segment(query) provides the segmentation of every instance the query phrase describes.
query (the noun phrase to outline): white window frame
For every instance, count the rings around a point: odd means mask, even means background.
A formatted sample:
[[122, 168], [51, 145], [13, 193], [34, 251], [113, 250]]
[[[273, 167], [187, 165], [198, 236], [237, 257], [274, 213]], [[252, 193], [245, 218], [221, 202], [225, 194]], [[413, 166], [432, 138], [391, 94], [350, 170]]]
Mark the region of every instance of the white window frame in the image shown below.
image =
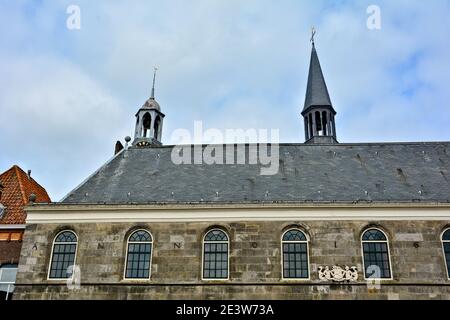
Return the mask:
[[444, 261], [445, 267], [445, 271], [447, 275], [447, 280], [449, 280], [450, 282], [450, 276], [449, 267], [447, 263], [446, 254], [444, 246], [445, 243], [450, 243], [450, 240], [444, 240], [444, 234], [449, 231], [450, 231], [450, 228], [446, 228], [441, 234], [440, 240], [441, 240], [442, 249]]
[[[0, 281], [0, 285], [7, 285], [6, 300], [8, 300], [10, 294], [10, 288], [11, 286], [15, 286], [15, 281], [13, 282], [4, 282]], [[0, 280], [2, 275], [4, 269], [12, 270], [10, 269], [16, 269], [16, 275], [17, 277], [18, 267], [18, 266], [14, 268], [10, 268], [0, 267]], [[14, 289], [11, 293], [11, 295], [14, 291]], [[16, 263], [15, 265], [17, 265]]]
[[[364, 280], [369, 281], [391, 281], [395, 278], [393, 278], [392, 265], [391, 255], [388, 235], [382, 229], [374, 227], [372, 227], [365, 229], [362, 233], [360, 238], [361, 248], [361, 253], [363, 269], [363, 274]], [[364, 248], [363, 244], [365, 243], [386, 243], [388, 252], [389, 266], [390, 274], [390, 278], [367, 278], [366, 275], [366, 271], [364, 255]], [[385, 236], [386, 240], [381, 240], [371, 241], [363, 240], [364, 235], [371, 230], [375, 230], [379, 231]]]
[[[281, 237], [281, 271], [281, 277], [282, 281], [297, 282], [301, 282], [310, 281], [311, 279], [311, 274], [310, 253], [310, 240], [308, 234], [302, 230], [298, 228], [291, 228], [283, 232], [283, 233]], [[284, 255], [283, 244], [285, 244], [286, 243], [302, 243], [302, 244], [306, 243], [307, 247], [307, 252], [308, 274], [308, 278], [285, 278], [284, 275]], [[297, 231], [301, 232], [306, 238], [306, 241], [283, 241], [283, 239], [286, 233], [290, 232], [291, 231]]]
[[[214, 228], [214, 229], [209, 230], [204, 234], [202, 242], [202, 251], [201, 272], [201, 277], [202, 281], [221, 282], [230, 280], [230, 243], [231, 243], [229, 234], [223, 229], [218, 228]], [[207, 243], [222, 244], [227, 244], [227, 278], [204, 278], [205, 250], [205, 244]], [[206, 236], [211, 232], [213, 232], [214, 231], [220, 231], [224, 233], [227, 237], [228, 241], [205, 241]]]
[[[66, 281], [73, 280], [75, 269], [77, 257], [78, 247], [78, 243], [79, 241], [77, 233], [72, 230], [68, 229], [60, 232], [55, 236], [53, 240], [51, 253], [50, 257], [50, 261], [48, 269], [47, 280], [50, 281]], [[53, 253], [56, 242], [55, 242], [58, 236], [65, 232], [70, 232], [74, 234], [76, 238], [75, 247], [75, 252], [73, 266], [73, 270], [70, 278], [50, 278], [51, 266], [52, 266], [53, 258]], [[74, 242], [57, 242], [57, 244], [74, 244]]]
[[[151, 280], [152, 272], [152, 260], [154, 248], [154, 238], [152, 234], [149, 230], [145, 229], [136, 229], [138, 230], [133, 230], [128, 237], [126, 245], [126, 250], [124, 268], [123, 276], [123, 280], [129, 282], [138, 282], [149, 281]], [[151, 246], [150, 255], [149, 276], [148, 278], [127, 278], [126, 275], [128, 259], [129, 251], [129, 246], [130, 242], [132, 244], [150, 244]], [[151, 241], [140, 241], [138, 242], [134, 241], [130, 241], [131, 236], [137, 232], [140, 232], [138, 231], [143, 231], [149, 234], [151, 238]]]

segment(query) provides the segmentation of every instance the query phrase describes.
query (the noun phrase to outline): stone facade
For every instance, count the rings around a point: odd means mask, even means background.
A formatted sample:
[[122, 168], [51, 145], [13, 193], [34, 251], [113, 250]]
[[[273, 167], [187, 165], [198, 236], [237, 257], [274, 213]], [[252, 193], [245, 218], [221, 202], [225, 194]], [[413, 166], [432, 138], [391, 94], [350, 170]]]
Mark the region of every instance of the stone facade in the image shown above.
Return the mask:
[[[58, 224], [29, 224], [26, 229], [17, 280], [15, 299], [450, 299], [450, 287], [440, 237], [442, 232], [450, 225], [450, 221], [311, 221], [261, 222], [251, 221], [214, 224], [198, 222], [130, 223], [80, 223], [64, 225]], [[368, 287], [363, 275], [360, 237], [364, 230], [373, 226], [381, 228], [389, 238], [393, 280], [383, 281], [379, 290]], [[69, 228], [78, 234], [78, 247], [76, 264], [81, 268], [81, 288], [69, 290], [65, 282], [47, 280], [53, 239], [58, 232]], [[203, 281], [201, 276], [202, 264], [202, 237], [212, 227], [224, 228], [230, 238], [230, 281]], [[299, 227], [309, 238], [310, 280], [296, 281], [281, 280], [281, 236], [290, 227]], [[127, 238], [132, 231], [141, 228], [149, 230], [154, 238], [151, 281], [123, 281]], [[317, 270], [319, 266], [334, 266], [357, 266], [360, 276], [356, 283], [337, 284], [319, 281]]]

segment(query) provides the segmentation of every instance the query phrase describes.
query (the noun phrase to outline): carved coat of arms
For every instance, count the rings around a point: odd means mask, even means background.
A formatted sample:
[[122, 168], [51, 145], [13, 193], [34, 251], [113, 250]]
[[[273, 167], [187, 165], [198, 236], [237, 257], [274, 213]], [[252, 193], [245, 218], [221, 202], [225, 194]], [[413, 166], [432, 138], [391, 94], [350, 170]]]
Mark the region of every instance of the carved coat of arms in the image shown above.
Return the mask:
[[351, 267], [345, 266], [345, 269], [338, 266], [334, 266], [330, 269], [328, 266], [324, 267], [320, 266], [318, 269], [319, 280], [324, 281], [342, 282], [346, 281], [351, 282], [356, 282], [358, 279], [358, 272], [357, 267]]

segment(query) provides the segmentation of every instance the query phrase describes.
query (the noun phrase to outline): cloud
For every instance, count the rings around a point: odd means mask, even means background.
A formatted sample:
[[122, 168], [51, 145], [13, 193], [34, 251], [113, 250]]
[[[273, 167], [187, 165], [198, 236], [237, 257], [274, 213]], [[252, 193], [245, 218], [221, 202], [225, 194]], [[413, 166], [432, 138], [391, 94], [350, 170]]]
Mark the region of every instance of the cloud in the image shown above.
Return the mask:
[[[1, 166], [5, 168], [17, 163], [26, 169], [33, 169], [35, 177], [42, 177], [42, 181], [37, 178], [48, 190], [50, 194], [59, 196], [70, 188], [80, 179], [79, 172], [93, 171], [113, 153], [114, 139], [122, 139], [127, 133], [127, 124], [123, 122], [124, 112], [119, 101], [98, 83], [69, 62], [49, 60], [45, 58], [30, 58], [25, 60], [10, 58], [7, 64], [1, 61], [0, 67], [5, 80], [1, 82], [2, 92], [0, 96], [1, 114], [1, 128], [0, 143], [2, 147]], [[123, 135], [117, 136], [120, 131]], [[46, 179], [51, 182], [44, 183]]]
[[81, 31], [66, 30], [66, 8], [73, 1], [16, 1], [0, 3], [0, 28], [4, 34], [0, 39], [0, 146], [0, 169], [5, 169], [15, 162], [32, 169], [56, 201], [100, 166], [111, 154], [115, 141], [133, 133], [135, 112], [149, 96], [153, 66], [159, 66], [156, 95], [165, 115], [163, 141], [170, 144], [171, 133], [178, 128], [192, 129], [195, 120], [202, 120], [207, 128], [279, 128], [282, 142], [303, 142], [303, 122], [300, 115], [304, 100], [310, 51], [309, 30], [313, 24], [318, 31], [316, 44], [332, 100], [338, 113], [337, 121], [338, 137], [341, 142], [450, 140], [449, 84], [450, 80], [450, 47], [448, 40], [450, 4], [444, 0], [425, 2], [418, 0], [377, 1], [382, 13], [382, 30], [373, 32], [366, 27], [368, 1], [328, 1], [210, 0], [167, 1], [76, 1], [81, 10]]

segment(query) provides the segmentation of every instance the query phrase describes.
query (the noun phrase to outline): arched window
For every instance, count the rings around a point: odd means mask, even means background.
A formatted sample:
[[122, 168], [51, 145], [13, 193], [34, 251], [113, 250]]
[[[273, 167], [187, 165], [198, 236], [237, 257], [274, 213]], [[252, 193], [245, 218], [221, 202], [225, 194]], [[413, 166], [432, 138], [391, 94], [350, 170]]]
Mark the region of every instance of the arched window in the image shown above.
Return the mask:
[[304, 119], [304, 121], [305, 135], [305, 139], [308, 140], [309, 140], [309, 135], [308, 120], [306, 116]]
[[153, 138], [157, 140], [158, 140], [159, 136], [158, 137], [159, 133], [159, 132], [161, 120], [159, 116], [157, 116], [155, 120], [154, 129], [154, 136]]
[[50, 267], [48, 277], [50, 279], [67, 279], [72, 277], [73, 271], [73, 266], [75, 265], [77, 248], [77, 237], [75, 233], [71, 231], [67, 230], [59, 233], [55, 238], [53, 243]]
[[306, 235], [301, 231], [297, 229], [292, 229], [285, 232], [282, 238], [282, 252], [283, 256], [282, 260], [283, 268], [283, 279], [309, 279], [309, 265], [308, 242]]
[[331, 135], [335, 137], [336, 130], [335, 126], [335, 122], [334, 115], [332, 114], [330, 114], [330, 125]]
[[390, 260], [390, 255], [388, 239], [384, 232], [378, 229], [369, 229], [362, 234], [362, 247], [363, 257], [364, 273], [365, 279], [392, 279], [391, 265]]
[[0, 267], [0, 300], [11, 300], [13, 292], [14, 292], [14, 284], [15, 284], [18, 267], [18, 265], [16, 264], [6, 264], [1, 266]]
[[203, 279], [210, 280], [224, 280], [228, 279], [229, 267], [228, 256], [229, 258], [229, 239], [227, 235], [223, 230], [215, 229], [208, 232], [205, 236], [203, 242]]
[[309, 138], [312, 138], [314, 135], [314, 133], [313, 120], [311, 112], [308, 116], [309, 126]]
[[449, 280], [450, 280], [450, 229], [448, 229], [443, 233], [442, 238], [442, 239], [444, 254], [447, 271], [447, 275]]
[[151, 137], [150, 136], [151, 123], [151, 119], [152, 121], [150, 113], [145, 113], [142, 120], [143, 122], [142, 128], [143, 132], [142, 133], [142, 137], [147, 138]]
[[151, 269], [152, 247], [153, 241], [152, 237], [150, 233], [144, 230], [138, 230], [131, 234], [128, 240], [127, 246], [126, 265], [124, 279], [150, 279], [151, 273]]
[[317, 135], [321, 135], [320, 134], [322, 130], [322, 128], [321, 113], [318, 111], [315, 112], [315, 117], [316, 127]]
[[328, 131], [329, 129], [327, 112], [325, 111], [323, 111], [322, 114], [322, 132], [323, 136], [327, 136], [328, 135]]

